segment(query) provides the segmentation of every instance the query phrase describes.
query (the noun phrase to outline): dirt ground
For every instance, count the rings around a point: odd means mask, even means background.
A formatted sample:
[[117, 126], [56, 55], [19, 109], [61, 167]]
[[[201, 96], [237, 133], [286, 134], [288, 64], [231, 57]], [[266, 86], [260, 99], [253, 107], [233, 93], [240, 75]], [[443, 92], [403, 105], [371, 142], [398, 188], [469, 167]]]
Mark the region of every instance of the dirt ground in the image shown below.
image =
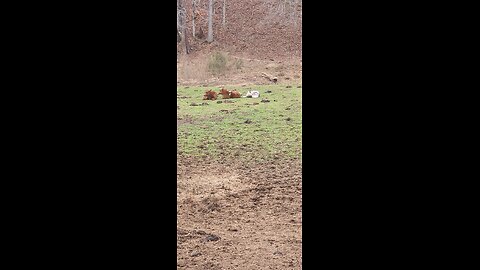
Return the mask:
[[241, 61], [242, 65], [241, 69], [232, 68], [224, 74], [215, 76], [208, 73], [207, 64], [211, 54], [203, 52], [201, 53], [193, 53], [189, 55], [182, 55], [178, 57], [177, 64], [177, 85], [192, 86], [198, 85], [211, 86], [227, 85], [231, 86], [240, 85], [267, 85], [272, 83], [269, 80], [262, 76], [262, 72], [278, 78], [278, 84], [297, 84], [301, 81], [302, 73], [302, 59], [299, 57], [281, 57], [265, 59], [254, 58], [240, 54], [225, 53], [229, 62], [237, 61]]
[[177, 168], [177, 269], [301, 269], [302, 231], [301, 160], [278, 160], [269, 164], [260, 164], [253, 168], [242, 168], [239, 163], [234, 166], [224, 166], [220, 164], [205, 164], [206, 161], [178, 160]]

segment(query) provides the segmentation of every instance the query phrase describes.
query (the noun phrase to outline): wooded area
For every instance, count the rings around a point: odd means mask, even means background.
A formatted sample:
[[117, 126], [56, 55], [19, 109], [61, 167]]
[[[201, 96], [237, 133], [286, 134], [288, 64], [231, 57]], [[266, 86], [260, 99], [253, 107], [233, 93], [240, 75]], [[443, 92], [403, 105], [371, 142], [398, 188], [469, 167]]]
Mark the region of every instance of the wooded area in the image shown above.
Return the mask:
[[[214, 33], [225, 30], [229, 22], [227, 14], [231, 12], [228, 7], [231, 0], [177, 0], [177, 44], [181, 43], [184, 53], [188, 54], [191, 50], [190, 39], [197, 40], [202, 42], [213, 43], [216, 39]], [[259, 21], [264, 20], [281, 20], [282, 23], [292, 25], [297, 28], [302, 15], [302, 0], [263, 0], [262, 3], [269, 12], [262, 18], [250, 18]], [[220, 17], [220, 25], [216, 25], [216, 21], [214, 17]], [[242, 23], [237, 21], [231, 23]], [[206, 35], [203, 31], [207, 31]]]

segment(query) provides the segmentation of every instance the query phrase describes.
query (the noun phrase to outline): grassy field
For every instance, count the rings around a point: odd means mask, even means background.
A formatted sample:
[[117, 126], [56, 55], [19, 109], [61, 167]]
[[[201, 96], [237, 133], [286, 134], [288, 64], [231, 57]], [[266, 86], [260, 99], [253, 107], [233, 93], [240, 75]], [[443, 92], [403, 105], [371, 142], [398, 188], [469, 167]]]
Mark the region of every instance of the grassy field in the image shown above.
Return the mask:
[[[244, 98], [223, 100], [221, 96], [215, 101], [202, 100], [205, 91], [211, 89], [218, 92], [219, 88], [193, 87], [177, 87], [177, 158], [186, 157], [201, 157], [220, 161], [233, 159], [243, 162], [253, 161], [258, 162], [282, 158], [300, 158], [302, 141], [302, 89], [296, 86], [288, 87], [284, 85], [274, 85], [270, 86], [236, 87], [243, 95], [249, 90], [258, 90], [261, 98]], [[270, 102], [261, 102], [265, 99]], [[226, 89], [234, 89], [227, 86]]]

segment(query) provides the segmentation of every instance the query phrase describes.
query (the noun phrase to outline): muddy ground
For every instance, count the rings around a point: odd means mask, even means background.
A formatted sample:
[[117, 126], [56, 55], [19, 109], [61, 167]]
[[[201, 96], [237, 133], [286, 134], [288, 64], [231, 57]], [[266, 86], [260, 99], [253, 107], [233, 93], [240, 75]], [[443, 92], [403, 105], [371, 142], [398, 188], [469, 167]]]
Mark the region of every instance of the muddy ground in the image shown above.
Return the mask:
[[207, 160], [185, 159], [177, 160], [177, 269], [301, 269], [302, 259], [301, 253], [302, 247], [302, 211], [301, 160], [280, 159], [251, 168], [244, 168], [239, 164], [231, 165], [223, 164], [209, 164]]

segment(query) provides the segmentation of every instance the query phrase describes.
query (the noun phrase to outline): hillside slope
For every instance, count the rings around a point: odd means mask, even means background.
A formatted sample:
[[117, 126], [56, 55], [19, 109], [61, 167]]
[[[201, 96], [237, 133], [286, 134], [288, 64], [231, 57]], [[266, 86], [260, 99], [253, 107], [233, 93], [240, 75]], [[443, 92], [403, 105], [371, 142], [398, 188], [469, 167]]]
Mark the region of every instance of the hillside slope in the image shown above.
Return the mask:
[[[255, 0], [225, 0], [226, 6], [225, 27], [222, 26], [223, 14], [223, 1], [214, 1], [214, 40], [213, 44], [207, 44], [204, 38], [197, 39], [192, 37], [192, 1], [186, 0], [184, 2], [187, 18], [187, 32], [192, 53], [207, 52], [214, 50], [219, 50], [256, 59], [280, 59], [284, 57], [301, 57], [302, 49], [302, 20], [301, 1]], [[208, 0], [201, 0], [197, 6], [196, 33], [201, 28], [206, 37], [207, 29]]]

